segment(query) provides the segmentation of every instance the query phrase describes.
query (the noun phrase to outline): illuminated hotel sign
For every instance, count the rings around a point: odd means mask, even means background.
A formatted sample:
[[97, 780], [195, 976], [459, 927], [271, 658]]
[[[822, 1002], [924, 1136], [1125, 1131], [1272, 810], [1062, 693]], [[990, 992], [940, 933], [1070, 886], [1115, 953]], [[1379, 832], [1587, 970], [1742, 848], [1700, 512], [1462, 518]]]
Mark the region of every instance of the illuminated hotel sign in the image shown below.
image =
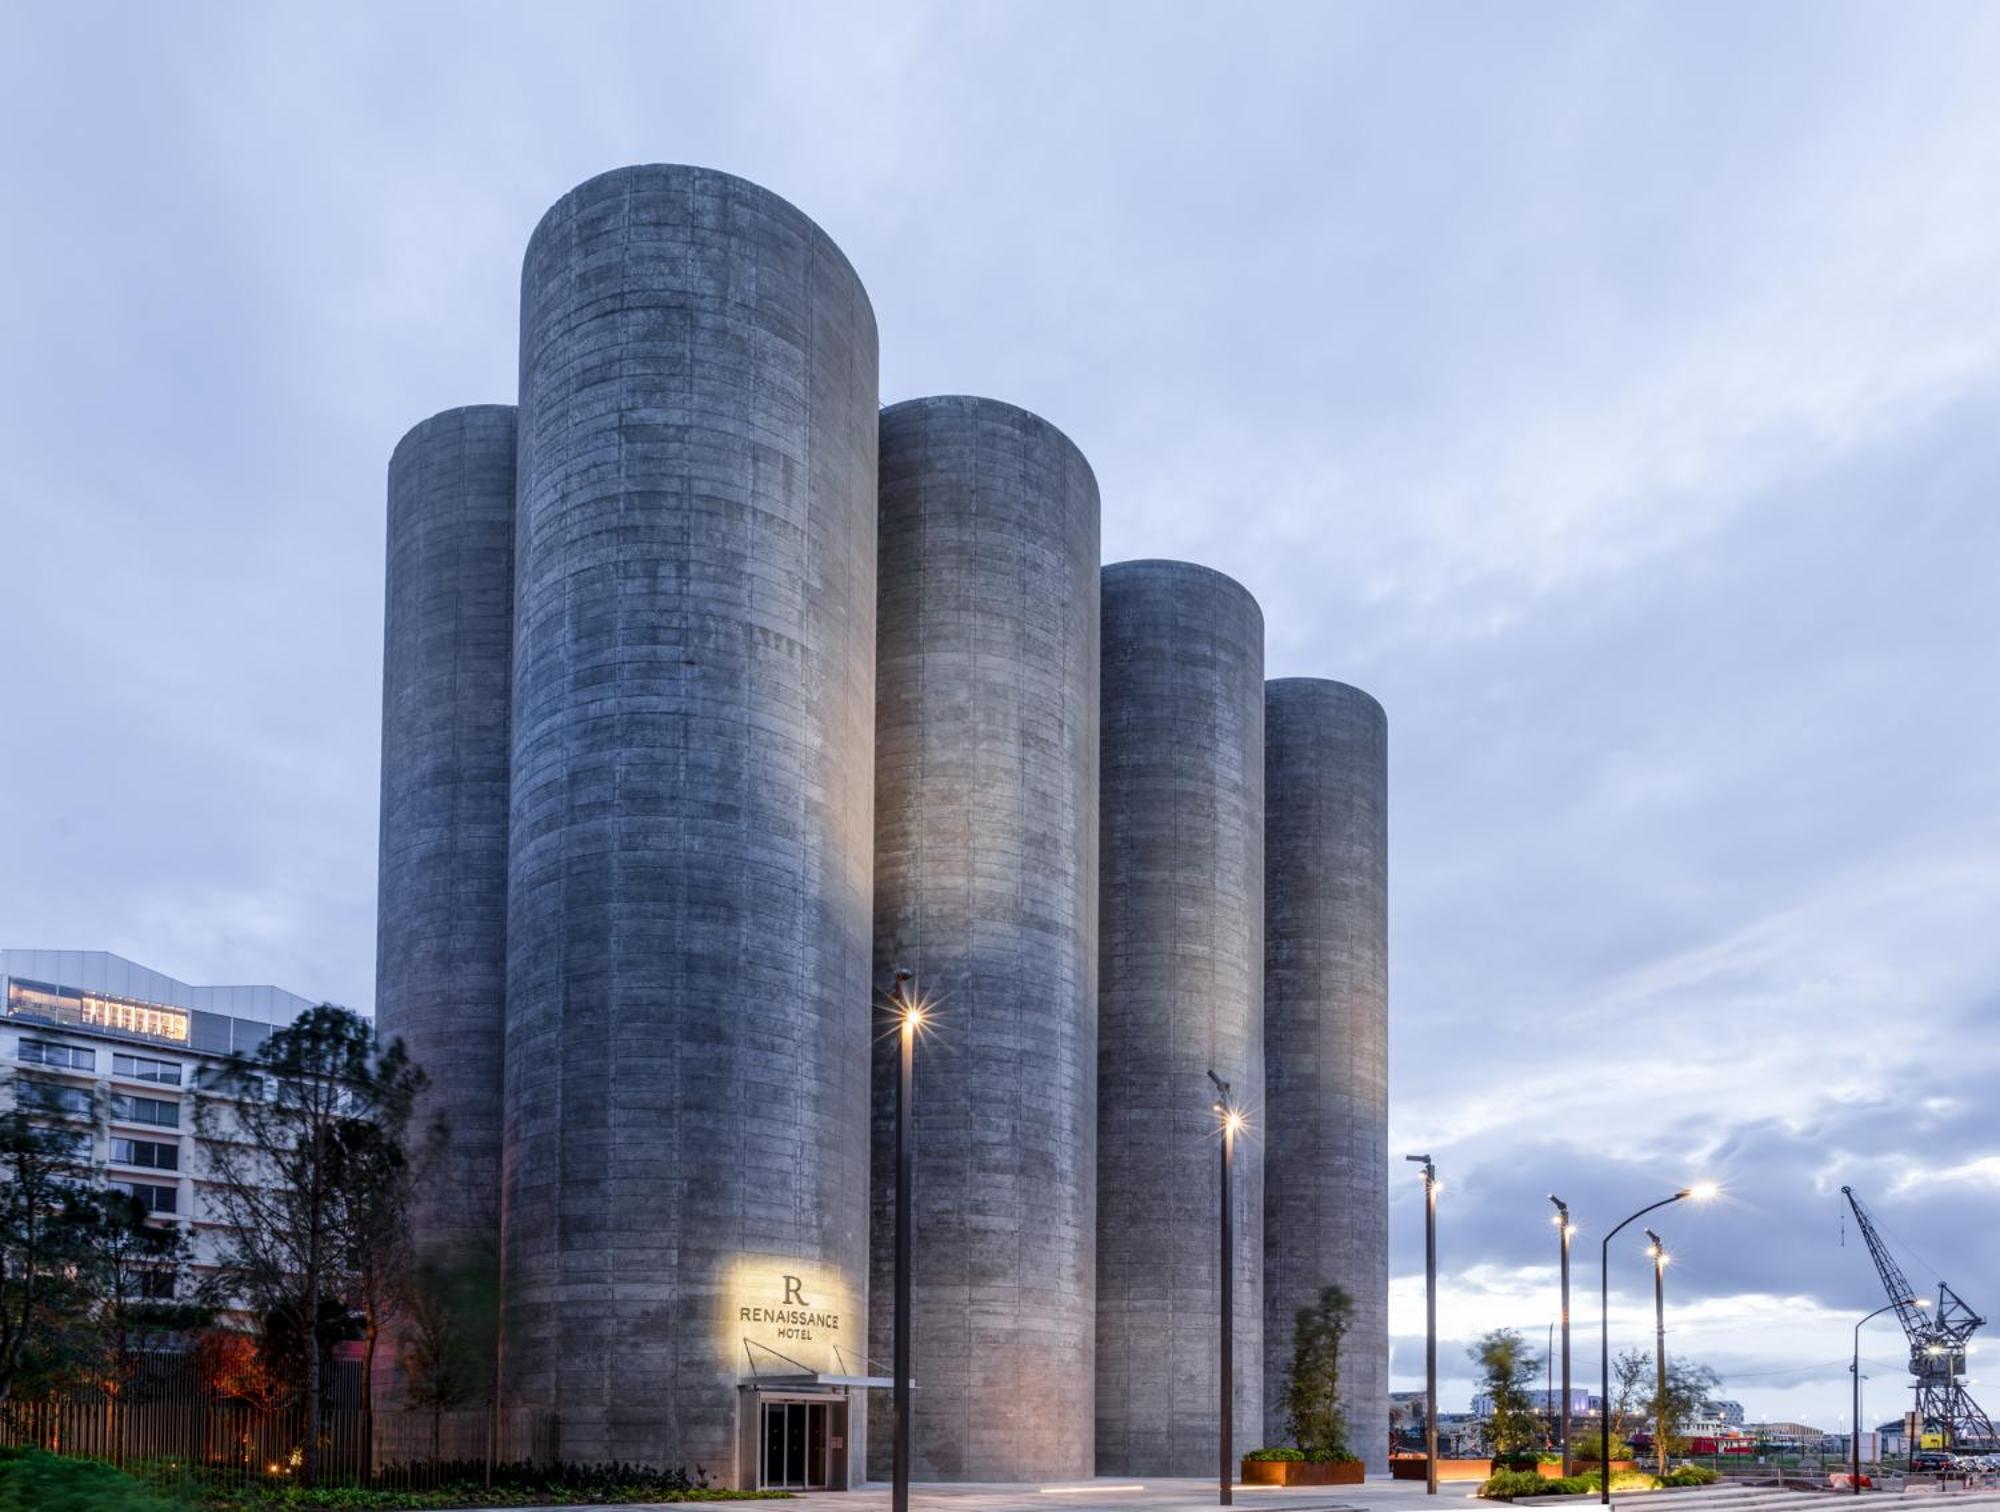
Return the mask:
[[842, 1368], [843, 1355], [850, 1357], [850, 1290], [840, 1268], [781, 1258], [744, 1257], [733, 1262], [719, 1299], [725, 1309], [719, 1319], [732, 1348], [771, 1352], [798, 1365], [816, 1369]]
[[15, 980], [7, 984], [7, 1014], [39, 1016], [59, 1022], [184, 1044], [190, 1040], [190, 1017], [184, 1010], [151, 1003], [46, 984]]
[[781, 1279], [783, 1290], [782, 1304], [774, 1307], [745, 1304], [738, 1307], [739, 1321], [745, 1324], [774, 1327], [778, 1339], [801, 1341], [814, 1340], [817, 1334], [838, 1335], [841, 1320], [839, 1311], [815, 1307], [804, 1295], [804, 1279], [793, 1275], [783, 1275]]

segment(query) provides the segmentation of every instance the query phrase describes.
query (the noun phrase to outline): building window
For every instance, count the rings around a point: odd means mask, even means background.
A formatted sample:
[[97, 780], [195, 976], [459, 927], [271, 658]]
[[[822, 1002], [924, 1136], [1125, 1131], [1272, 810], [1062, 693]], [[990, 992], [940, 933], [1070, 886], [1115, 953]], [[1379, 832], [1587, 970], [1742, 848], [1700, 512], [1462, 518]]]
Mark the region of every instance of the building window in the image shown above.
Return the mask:
[[160, 1084], [180, 1086], [182, 1078], [182, 1069], [179, 1064], [145, 1057], [113, 1053], [113, 1074]]
[[140, 1182], [113, 1181], [107, 1184], [113, 1190], [121, 1191], [138, 1200], [150, 1215], [172, 1215], [177, 1212], [178, 1200], [178, 1191], [177, 1187]]
[[110, 1159], [112, 1163], [165, 1171], [179, 1170], [178, 1145], [119, 1136], [110, 1140]]
[[18, 1105], [28, 1110], [71, 1116], [88, 1116], [92, 1111], [90, 1094], [86, 1089], [22, 1078], [16, 1082]]
[[15, 979], [8, 982], [8, 1013], [113, 1030], [186, 1044], [190, 1037], [190, 1018], [186, 1010], [51, 984]]
[[169, 1270], [146, 1269], [139, 1272], [139, 1295], [148, 1300], [172, 1300], [175, 1296], [175, 1274]]
[[71, 1128], [37, 1127], [36, 1132], [51, 1141], [57, 1153], [63, 1158], [74, 1161], [88, 1161], [92, 1152], [93, 1136], [88, 1132]]
[[125, 1094], [114, 1094], [110, 1100], [111, 1117], [116, 1120], [149, 1124], [160, 1127], [179, 1128], [179, 1103]]
[[19, 1059], [24, 1062], [85, 1071], [94, 1071], [94, 1051], [86, 1048], [24, 1039], [19, 1044]]

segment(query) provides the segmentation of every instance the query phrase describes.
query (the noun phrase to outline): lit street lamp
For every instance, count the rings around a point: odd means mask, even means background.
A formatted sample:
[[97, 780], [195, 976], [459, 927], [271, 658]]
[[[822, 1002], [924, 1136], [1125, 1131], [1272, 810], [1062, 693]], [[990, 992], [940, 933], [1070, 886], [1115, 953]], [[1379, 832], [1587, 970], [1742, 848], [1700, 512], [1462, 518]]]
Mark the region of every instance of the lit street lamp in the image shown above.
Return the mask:
[[1230, 1506], [1233, 1500], [1233, 1224], [1231, 1180], [1235, 1136], [1244, 1125], [1243, 1115], [1231, 1102], [1230, 1086], [1211, 1069], [1207, 1075], [1218, 1091], [1213, 1108], [1218, 1117], [1221, 1134], [1220, 1150], [1219, 1379], [1219, 1505]]
[[1853, 1403], [1851, 1429], [1851, 1484], [1853, 1493], [1857, 1495], [1861, 1492], [1862, 1466], [1860, 1439], [1862, 1415], [1861, 1406], [1861, 1381], [1859, 1347], [1861, 1328], [1865, 1323], [1882, 1314], [1909, 1305], [1923, 1306], [1916, 1298], [1887, 1304], [1866, 1315], [1855, 1324], [1852, 1362], [1853, 1384]]
[[1429, 1155], [1408, 1155], [1405, 1160], [1422, 1165], [1426, 1204], [1426, 1290], [1427, 1312], [1426, 1352], [1426, 1472], [1427, 1494], [1436, 1495], [1438, 1490], [1437, 1306], [1436, 1200], [1439, 1187], [1434, 1163]]
[[912, 1317], [912, 1261], [911, 1130], [915, 1037], [925, 1021], [921, 1000], [911, 996], [908, 987], [913, 973], [896, 970], [889, 1004], [899, 1031], [899, 1075], [896, 1105], [895, 1162], [896, 1205], [894, 1251], [892, 1442], [892, 1512], [908, 1512], [910, 1472], [910, 1360]]
[[1554, 1220], [1559, 1232], [1561, 1269], [1561, 1308], [1560, 1313], [1562, 1348], [1560, 1428], [1560, 1445], [1562, 1456], [1562, 1473], [1566, 1479], [1573, 1473], [1572, 1465], [1570, 1407], [1571, 1399], [1570, 1267], [1571, 1241], [1575, 1232], [1566, 1203], [1551, 1193], [1549, 1199], [1557, 1210]]
[[1664, 1271], [1669, 1259], [1661, 1237], [1650, 1228], [1645, 1233], [1650, 1243], [1649, 1254], [1654, 1263], [1656, 1318], [1656, 1453], [1660, 1476], [1667, 1474], [1667, 1458], [1668, 1412], [1664, 1317]]
[[1601, 1339], [1600, 1474], [1600, 1500], [1602, 1505], [1610, 1506], [1610, 1405], [1611, 1401], [1608, 1298], [1609, 1250], [1612, 1239], [1632, 1222], [1649, 1213], [1684, 1199], [1706, 1200], [1715, 1195], [1716, 1189], [1712, 1184], [1703, 1183], [1694, 1187], [1684, 1188], [1672, 1195], [1640, 1209], [1621, 1221], [1604, 1236], [1601, 1247], [1600, 1276], [1601, 1298]]

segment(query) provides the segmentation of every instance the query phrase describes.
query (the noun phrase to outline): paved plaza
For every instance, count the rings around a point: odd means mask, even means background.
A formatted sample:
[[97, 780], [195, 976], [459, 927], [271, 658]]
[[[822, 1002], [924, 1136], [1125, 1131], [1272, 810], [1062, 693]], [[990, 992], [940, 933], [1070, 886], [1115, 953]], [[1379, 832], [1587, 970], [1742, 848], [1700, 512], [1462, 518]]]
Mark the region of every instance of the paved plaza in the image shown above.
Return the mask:
[[[913, 1485], [910, 1512], [1180, 1512], [1206, 1512], [1217, 1505], [1213, 1481], [1165, 1478], [1109, 1479], [1034, 1485]], [[1433, 1499], [1421, 1483], [1375, 1477], [1362, 1485], [1325, 1488], [1234, 1488], [1234, 1506], [1253, 1512], [1397, 1512], [1424, 1507], [1459, 1508], [1476, 1501], [1474, 1482], [1445, 1483]], [[1836, 1493], [1786, 1490], [1777, 1485], [1726, 1481], [1710, 1487], [1614, 1493], [1613, 1504], [1669, 1512], [1786, 1512], [1809, 1504], [1836, 1512], [1845, 1504], [1830, 1499]], [[886, 1484], [860, 1490], [795, 1494], [786, 1500], [743, 1500], [728, 1504], [754, 1512], [889, 1512], [890, 1494]], [[2000, 1488], [1975, 1485], [1939, 1486], [1926, 1482], [1868, 1493], [1869, 1504], [1940, 1501], [1954, 1512], [2000, 1512]], [[1528, 1506], [1579, 1509], [1596, 1505], [1596, 1496], [1538, 1498]]]

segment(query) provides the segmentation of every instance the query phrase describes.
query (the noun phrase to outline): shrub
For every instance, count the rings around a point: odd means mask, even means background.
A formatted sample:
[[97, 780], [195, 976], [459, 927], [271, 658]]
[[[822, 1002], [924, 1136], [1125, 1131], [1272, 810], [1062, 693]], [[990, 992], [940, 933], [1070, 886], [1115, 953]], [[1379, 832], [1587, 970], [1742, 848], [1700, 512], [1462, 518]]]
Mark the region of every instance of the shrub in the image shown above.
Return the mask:
[[1244, 1456], [1247, 1461], [1268, 1462], [1301, 1462], [1306, 1459], [1303, 1450], [1289, 1447], [1263, 1447], [1251, 1451]]
[[1719, 1472], [1710, 1467], [1695, 1465], [1682, 1465], [1658, 1480], [1660, 1485], [1668, 1487], [1683, 1487], [1715, 1484], [1720, 1478]]
[[1490, 1476], [1477, 1494], [1483, 1498], [1517, 1499], [1541, 1496], [1583, 1494], [1597, 1489], [1596, 1477], [1543, 1478], [1538, 1472], [1530, 1470], [1501, 1470]]
[[[1576, 1461], [1598, 1462], [1600, 1445], [1598, 1434], [1588, 1433], [1572, 1440], [1572, 1458]], [[1612, 1461], [1636, 1460], [1638, 1456], [1632, 1445], [1623, 1439], [1614, 1437], [1610, 1445]]]
[[173, 1504], [145, 1490], [134, 1480], [110, 1466], [93, 1461], [63, 1458], [34, 1448], [0, 1453], [0, 1512], [173, 1512]]

